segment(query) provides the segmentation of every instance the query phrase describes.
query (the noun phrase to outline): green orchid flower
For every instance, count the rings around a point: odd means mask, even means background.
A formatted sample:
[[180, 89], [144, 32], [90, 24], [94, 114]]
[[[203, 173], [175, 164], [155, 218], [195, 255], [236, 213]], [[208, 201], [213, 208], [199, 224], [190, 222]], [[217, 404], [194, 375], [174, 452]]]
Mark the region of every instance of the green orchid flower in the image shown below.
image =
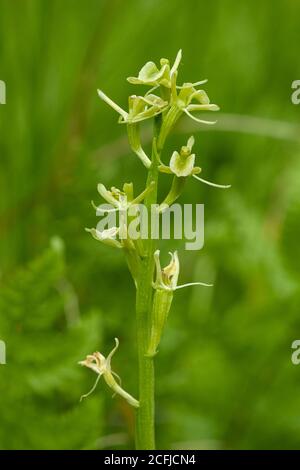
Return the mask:
[[171, 259], [169, 264], [165, 268], [161, 268], [160, 259], [160, 251], [156, 250], [154, 257], [156, 268], [156, 279], [153, 283], [153, 287], [155, 290], [152, 313], [151, 317], [152, 321], [149, 343], [146, 355], [152, 357], [157, 354], [157, 348], [160, 342], [162, 334], [164, 330], [173, 299], [174, 291], [185, 287], [198, 285], [207, 287], [211, 287], [213, 285], [200, 282], [189, 283], [178, 286], [178, 280], [180, 269], [179, 260], [177, 250], [173, 253], [170, 252]]
[[118, 105], [107, 96], [102, 90], [98, 90], [99, 97], [115, 110], [120, 116], [119, 123], [134, 124], [152, 118], [161, 113], [165, 110], [169, 103], [158, 96], [153, 94], [149, 94], [145, 96], [141, 96], [133, 95], [129, 96], [129, 111], [127, 112]]
[[198, 90], [194, 87], [201, 84], [206, 83], [206, 80], [195, 84], [191, 83], [183, 83], [182, 87], [178, 87], [180, 91], [176, 100], [176, 103], [179, 108], [192, 119], [198, 122], [206, 124], [215, 124], [215, 122], [202, 120], [197, 118], [191, 114], [192, 112], [199, 111], [219, 111], [220, 107], [215, 104], [211, 104], [208, 96], [206, 92], [202, 89]]
[[129, 83], [133, 84], [148, 85], [154, 87], [162, 86], [167, 88], [171, 88], [174, 75], [176, 77], [177, 70], [181, 60], [182, 55], [182, 51], [180, 49], [177, 54], [176, 58], [172, 67], [170, 69], [170, 64], [169, 60], [164, 58], [160, 59], [160, 68], [158, 68], [154, 62], [150, 61], [145, 64], [139, 72], [137, 77], [128, 77], [127, 79]]
[[128, 210], [130, 206], [140, 204], [146, 196], [152, 191], [154, 186], [153, 181], [136, 197], [134, 197], [133, 184], [131, 183], [125, 183], [123, 186], [123, 190], [113, 187], [109, 190], [101, 183], [98, 184], [97, 189], [102, 198], [111, 205], [113, 206], [113, 208], [105, 209], [96, 206], [92, 200], [93, 207], [98, 211], [103, 212], [120, 211], [124, 211]]
[[195, 159], [195, 154], [192, 153], [192, 150], [195, 140], [192, 135], [188, 140], [186, 145], [181, 147], [180, 152], [174, 151], [171, 157], [170, 161], [169, 166], [161, 165], [160, 164], [159, 169], [162, 173], [173, 174], [179, 177], [186, 177], [200, 172], [202, 168], [194, 167]]
[[181, 285], [178, 285], [178, 281], [180, 269], [179, 257], [177, 251], [173, 253], [169, 252], [171, 259], [169, 264], [165, 268], [161, 268], [160, 259], [160, 250], [155, 250], [154, 257], [156, 269], [156, 278], [152, 285], [155, 290], [162, 290], [166, 292], [174, 292], [174, 291], [185, 287], [199, 285], [207, 287], [211, 287], [213, 285], [201, 282], [194, 282]]
[[98, 376], [94, 385], [90, 391], [86, 394], [82, 395], [81, 399], [88, 397], [92, 393], [93, 393], [102, 375], [106, 383], [114, 392], [122, 397], [133, 407], [138, 408], [139, 406], [139, 402], [122, 388], [120, 384], [121, 380], [117, 374], [111, 369], [111, 360], [119, 346], [119, 340], [115, 337], [115, 346], [111, 352], [109, 353], [107, 357], [103, 356], [100, 352], [96, 352], [91, 355], [86, 356], [85, 360], [79, 362], [79, 364], [88, 368], [94, 371]]
[[159, 150], [163, 148], [166, 138], [176, 123], [183, 113], [187, 115], [188, 117], [201, 124], [214, 125], [217, 121], [209, 121], [198, 118], [191, 113], [205, 111], [218, 111], [220, 108], [216, 104], [210, 103], [210, 100], [206, 92], [202, 89], [197, 90], [195, 87], [208, 82], [206, 80], [194, 83], [185, 83], [181, 86], [173, 85], [170, 101], [170, 105], [168, 111], [165, 113], [160, 133], [157, 144]]
[[160, 97], [153, 94], [147, 94], [145, 97], [133, 95], [129, 96], [129, 108], [128, 112], [123, 109], [106, 95], [102, 90], [98, 90], [98, 96], [117, 112], [120, 116], [118, 122], [127, 124], [127, 130], [129, 142], [132, 149], [142, 162], [146, 168], [150, 168], [151, 164], [151, 161], [143, 149], [140, 139], [139, 124], [143, 121], [153, 118], [163, 112], [168, 106], [168, 102], [164, 100]]
[[154, 188], [155, 184], [152, 181], [138, 196], [134, 197], [133, 183], [125, 183], [123, 186], [123, 191], [113, 186], [109, 191], [104, 185], [100, 183], [97, 188], [99, 193], [102, 197], [110, 206], [106, 207], [97, 206], [92, 200], [92, 204], [98, 215], [101, 213], [119, 212], [118, 227], [113, 227], [103, 230], [96, 228], [86, 228], [85, 230], [92, 235], [94, 239], [112, 247], [124, 249], [129, 269], [135, 281], [138, 269], [137, 264], [138, 255], [143, 254], [140, 240], [132, 240], [128, 233], [128, 211], [132, 206], [136, 206], [141, 203], [144, 199]]
[[160, 97], [153, 94], [149, 94], [145, 96], [141, 96], [131, 95], [129, 98], [129, 110], [128, 115], [126, 119], [124, 119], [124, 116], [120, 116], [119, 122], [132, 124], [140, 122], [144, 120], [153, 118], [164, 111], [168, 105], [168, 102], [164, 100]]
[[198, 180], [208, 185], [218, 188], [226, 189], [231, 187], [231, 185], [223, 185], [214, 183], [204, 179], [197, 176], [202, 170], [199, 166], [194, 166], [195, 162], [195, 154], [192, 153], [192, 149], [195, 142], [193, 135], [188, 140], [186, 145], [181, 147], [180, 152], [174, 151], [171, 157], [170, 162], [168, 167], [162, 164], [159, 167], [159, 169], [162, 173], [173, 174], [179, 178], [183, 178], [185, 177], [192, 176]]
[[94, 239], [103, 243], [106, 245], [116, 248], [123, 248], [123, 247], [122, 243], [118, 240], [116, 238], [119, 233], [119, 228], [117, 227], [114, 227], [107, 229], [100, 232], [100, 231], [95, 228], [90, 228], [92, 229], [86, 228], [85, 230], [92, 235]]

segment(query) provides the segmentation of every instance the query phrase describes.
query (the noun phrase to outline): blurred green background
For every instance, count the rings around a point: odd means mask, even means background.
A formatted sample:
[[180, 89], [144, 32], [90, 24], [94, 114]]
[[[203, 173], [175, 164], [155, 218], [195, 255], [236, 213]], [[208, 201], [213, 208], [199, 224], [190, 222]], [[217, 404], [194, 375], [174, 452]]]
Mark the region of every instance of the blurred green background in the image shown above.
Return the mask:
[[[102, 382], [90, 398], [79, 404], [79, 397], [93, 385], [94, 374], [79, 367], [76, 362], [95, 350], [109, 352], [117, 335], [121, 346], [114, 360], [114, 368], [122, 377], [125, 388], [135, 395], [137, 386], [134, 305], [134, 289], [121, 253], [96, 242], [83, 229], [97, 223], [90, 199], [100, 202], [95, 189], [98, 182], [119, 187], [126, 181], [134, 181], [137, 191], [144, 186], [145, 172], [137, 158], [130, 154], [123, 127], [117, 124], [117, 115], [97, 98], [97, 86], [126, 108], [127, 96], [135, 90], [124, 78], [135, 74], [146, 61], [168, 56], [172, 61], [180, 47], [183, 51], [180, 81], [209, 80], [206, 89], [212, 100], [221, 106], [216, 127], [207, 129], [183, 119], [169, 143], [164, 159], [194, 131], [199, 164], [206, 178], [233, 186], [227, 192], [210, 188], [191, 180], [180, 202], [205, 203], [205, 248], [199, 252], [185, 251], [183, 242], [161, 243], [163, 253], [177, 247], [182, 259], [181, 282], [213, 281], [214, 289], [194, 288], [178, 291], [157, 361], [157, 448], [227, 449], [300, 448], [300, 369], [291, 362], [291, 342], [300, 337], [300, 229], [300, 107], [291, 104], [291, 82], [300, 78], [299, 47], [300, 3], [293, 0], [263, 1], [205, 0], [0, 0], [0, 78], [7, 84], [7, 104], [0, 107], [0, 338], [7, 344], [7, 365], [0, 365], [0, 449], [96, 449], [133, 448], [134, 413], [124, 401], [114, 398]], [[168, 177], [161, 177], [160, 190], [163, 196], [171, 182]]]

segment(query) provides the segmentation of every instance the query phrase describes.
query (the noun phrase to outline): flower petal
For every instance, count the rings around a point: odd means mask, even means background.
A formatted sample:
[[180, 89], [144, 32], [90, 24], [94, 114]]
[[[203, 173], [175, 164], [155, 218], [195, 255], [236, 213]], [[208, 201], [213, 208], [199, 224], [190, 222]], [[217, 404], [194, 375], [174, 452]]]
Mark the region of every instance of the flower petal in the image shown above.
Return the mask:
[[173, 253], [169, 252], [171, 259], [170, 263], [163, 269], [163, 277], [166, 277], [168, 281], [167, 281], [172, 290], [175, 290], [177, 285], [179, 275], [180, 267], [178, 255], [177, 250]]
[[178, 52], [173, 65], [171, 69], [170, 73], [171, 77], [177, 70], [181, 61], [182, 57], [182, 50], [181, 48]]
[[220, 109], [218, 105], [214, 104], [189, 104], [186, 109], [191, 112], [194, 111], [219, 111]]
[[189, 176], [192, 172], [194, 166], [195, 160], [195, 154], [192, 154], [186, 157], [182, 157], [177, 151], [174, 151], [171, 157], [169, 166], [172, 171], [176, 176], [180, 177], [184, 177]]
[[143, 66], [138, 75], [138, 77], [128, 77], [127, 79], [129, 83], [136, 84], [142, 84], [154, 86], [158, 84], [158, 82], [163, 76], [165, 72], [168, 65], [164, 64], [161, 68], [162, 69], [158, 69], [155, 63], [151, 61], [149, 61]]
[[199, 177], [200, 176], [193, 175], [193, 177], [201, 182], [210, 186], [223, 189], [227, 189], [231, 187], [231, 185], [222, 185], [214, 183], [211, 182]]
[[114, 228], [104, 230], [101, 232], [94, 228], [88, 229], [90, 228], [86, 228], [85, 230], [90, 233], [96, 240], [101, 242], [107, 245], [118, 248], [122, 248], [122, 244], [117, 240], [114, 238], [119, 232], [119, 228], [113, 227]]
[[101, 195], [103, 199], [115, 207], [118, 207], [119, 204], [117, 199], [113, 196], [111, 191], [110, 191], [101, 183], [100, 182], [97, 186], [97, 189], [100, 195]]
[[199, 119], [194, 116], [186, 109], [184, 109], [185, 114], [186, 114], [193, 120], [199, 123], [208, 125], [212, 125], [216, 124], [217, 121], [211, 121], [203, 120]]
[[128, 113], [124, 110], [106, 95], [102, 90], [98, 89], [98, 93], [99, 97], [115, 110], [118, 113], [122, 116], [125, 122], [128, 116]]

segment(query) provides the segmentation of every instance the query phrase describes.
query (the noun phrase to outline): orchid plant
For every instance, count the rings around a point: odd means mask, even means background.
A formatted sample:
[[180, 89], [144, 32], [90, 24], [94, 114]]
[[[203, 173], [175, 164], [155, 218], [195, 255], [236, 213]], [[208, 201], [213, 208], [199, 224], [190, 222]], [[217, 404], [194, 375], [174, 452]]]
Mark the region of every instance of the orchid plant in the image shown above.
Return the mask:
[[[98, 185], [98, 193], [112, 208], [105, 211], [120, 212], [119, 225], [100, 232], [97, 228], [87, 229], [96, 240], [123, 251], [136, 288], [136, 323], [139, 378], [138, 399], [132, 396], [121, 387], [119, 378], [111, 368], [111, 359], [120, 344], [116, 338], [116, 346], [106, 358], [99, 351], [87, 356], [80, 364], [89, 368], [97, 374], [96, 382], [91, 391], [83, 397], [94, 391], [101, 376], [110, 388], [128, 402], [136, 411], [136, 448], [149, 450], [155, 448], [154, 397], [154, 358], [156, 357], [176, 289], [195, 285], [206, 286], [211, 285], [201, 282], [178, 285], [180, 266], [178, 252], [170, 253], [171, 257], [170, 263], [165, 267], [161, 268], [158, 240], [150, 237], [146, 239], [131, 239], [127, 230], [127, 218], [120, 215], [129, 211], [131, 206], [142, 203], [150, 211], [155, 206], [159, 213], [169, 208], [180, 195], [188, 178], [192, 177], [203, 183], [216, 187], [225, 188], [230, 186], [216, 184], [199, 177], [202, 168], [195, 166], [196, 155], [192, 151], [195, 140], [192, 135], [180, 150], [175, 150], [168, 159], [168, 165], [162, 159], [166, 140], [180, 117], [184, 115], [202, 124], [211, 125], [215, 122], [201, 119], [195, 113], [220, 110], [216, 104], [211, 104], [206, 92], [200, 86], [206, 83], [206, 80], [178, 85], [177, 78], [182, 55], [180, 49], [172, 66], [168, 59], [161, 59], [159, 67], [153, 62], [147, 62], [138, 73], [137, 77], [128, 77], [128, 82], [134, 85], [141, 85], [151, 87], [144, 95], [130, 95], [127, 112], [105, 94], [102, 90], [98, 90], [99, 97], [119, 114], [119, 123], [126, 124], [129, 144], [132, 150], [142, 162], [147, 172], [146, 187], [140, 195], [134, 196], [133, 183], [125, 183], [121, 191], [113, 186], [109, 191], [102, 183]], [[140, 123], [147, 120], [154, 120], [151, 156], [144, 150], [140, 136]], [[163, 201], [159, 203], [157, 199], [158, 182], [160, 173], [173, 175], [171, 187]]]

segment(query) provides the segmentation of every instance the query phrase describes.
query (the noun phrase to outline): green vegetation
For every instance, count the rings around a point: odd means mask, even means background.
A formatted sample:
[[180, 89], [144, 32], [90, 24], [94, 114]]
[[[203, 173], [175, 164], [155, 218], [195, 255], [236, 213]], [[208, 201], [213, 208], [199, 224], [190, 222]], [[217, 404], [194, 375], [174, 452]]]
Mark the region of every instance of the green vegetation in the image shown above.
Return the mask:
[[[169, 156], [194, 134], [197, 163], [212, 180], [232, 183], [230, 191], [220, 192], [191, 180], [178, 202], [205, 203], [205, 245], [202, 251], [183, 253], [180, 276], [183, 281], [212, 281], [214, 288], [184, 290], [177, 292], [156, 367], [156, 436], [158, 448], [299, 448], [300, 416], [300, 369], [291, 363], [291, 342], [300, 337], [299, 243], [300, 187], [299, 106], [291, 104], [292, 82], [300, 77], [296, 38], [300, 14], [298, 2], [264, 2], [152, 0], [105, 1], [93, 0], [25, 0], [18, 3], [0, 0], [0, 79], [6, 83], [6, 104], [0, 107], [0, 339], [7, 343], [7, 365], [0, 365], [0, 449], [70, 449], [134, 448], [134, 409], [120, 397], [110, 398], [113, 392], [101, 383], [89, 399], [79, 402], [80, 396], [92, 387], [95, 378], [76, 364], [92, 351], [110, 352], [115, 336], [120, 340], [120, 352], [113, 358], [113, 369], [123, 377], [125, 389], [138, 397], [138, 380], [135, 341], [134, 287], [121, 253], [93, 241], [83, 228], [95, 226], [95, 216], [90, 207], [98, 182], [119, 187], [126, 181], [136, 180], [136, 195], [145, 189], [145, 172], [124, 138], [124, 127], [116, 125], [116, 115], [101, 104], [96, 90], [100, 87], [125, 109], [132, 86], [121, 79], [134, 74], [148, 59], [158, 63], [160, 57], [175, 57], [179, 48], [183, 48], [182, 81], [209, 78], [206, 90], [221, 109], [216, 127], [202, 127], [185, 117], [173, 131], [172, 140], [166, 142], [164, 153]], [[151, 127], [143, 122], [142, 133], [147, 155], [151, 154]], [[161, 178], [158, 197], [161, 201], [170, 187], [172, 175]], [[161, 254], [181, 248], [179, 241], [162, 241]]]

